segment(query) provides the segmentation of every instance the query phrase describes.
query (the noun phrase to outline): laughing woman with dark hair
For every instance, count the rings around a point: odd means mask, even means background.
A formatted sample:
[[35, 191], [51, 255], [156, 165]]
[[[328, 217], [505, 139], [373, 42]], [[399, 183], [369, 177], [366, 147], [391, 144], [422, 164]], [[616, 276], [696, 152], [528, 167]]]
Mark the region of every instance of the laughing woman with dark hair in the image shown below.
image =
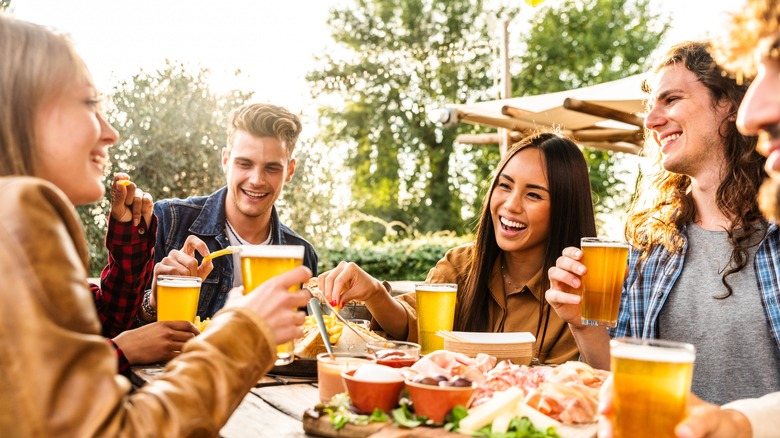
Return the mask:
[[[581, 151], [571, 140], [552, 133], [542, 133], [527, 138], [513, 146], [498, 165], [489, 192], [485, 198], [474, 242], [451, 249], [428, 274], [426, 282], [458, 284], [454, 329], [460, 331], [529, 332], [537, 336], [535, 356], [542, 363], [561, 363], [578, 358], [578, 350], [567, 324], [556, 315], [544, 299], [545, 290], [549, 287], [547, 272], [565, 247], [579, 244], [580, 238], [596, 235], [594, 215], [587, 166]], [[416, 321], [416, 301], [413, 293], [393, 299], [384, 284], [370, 276], [354, 263], [341, 262], [336, 268], [319, 276], [318, 284], [328, 298], [343, 302], [358, 300], [365, 302], [376, 323], [393, 338], [416, 341], [418, 337]]]

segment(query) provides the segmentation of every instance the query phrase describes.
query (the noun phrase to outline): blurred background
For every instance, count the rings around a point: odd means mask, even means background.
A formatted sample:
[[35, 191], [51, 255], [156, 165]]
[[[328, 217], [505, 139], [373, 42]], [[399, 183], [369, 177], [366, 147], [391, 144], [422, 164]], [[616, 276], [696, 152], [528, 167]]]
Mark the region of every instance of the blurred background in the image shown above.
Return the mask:
[[[267, 102], [287, 107], [302, 117], [305, 129], [296, 148], [297, 172], [276, 205], [284, 222], [312, 243], [320, 255], [320, 272], [343, 260], [355, 261], [375, 277], [390, 280], [421, 280], [450, 247], [470, 241], [492, 171], [500, 158], [498, 144], [473, 145], [456, 142], [457, 135], [488, 133], [496, 129], [464, 124], [447, 129], [429, 120], [428, 111], [448, 105], [501, 98], [502, 50], [507, 49], [512, 97], [543, 94], [607, 82], [647, 71], [659, 52], [682, 40], [703, 38], [721, 28], [726, 14], [738, 2], [695, 0], [530, 0], [526, 2], [493, 0], [259, 0], [138, 0], [131, 2], [92, 0], [0, 0], [0, 8], [19, 18], [35, 22], [69, 35], [107, 98], [105, 111], [122, 139], [110, 150], [112, 165], [109, 174], [122, 170], [156, 199], [208, 194], [225, 184], [218, 155], [225, 142], [225, 119], [230, 110], [247, 101]], [[632, 154], [584, 148], [601, 233], [618, 237], [644, 159]], [[108, 199], [79, 210], [91, 246], [91, 276], [98, 275], [107, 258], [103, 245]], [[509, 31], [505, 44], [500, 37], [505, 21]]]

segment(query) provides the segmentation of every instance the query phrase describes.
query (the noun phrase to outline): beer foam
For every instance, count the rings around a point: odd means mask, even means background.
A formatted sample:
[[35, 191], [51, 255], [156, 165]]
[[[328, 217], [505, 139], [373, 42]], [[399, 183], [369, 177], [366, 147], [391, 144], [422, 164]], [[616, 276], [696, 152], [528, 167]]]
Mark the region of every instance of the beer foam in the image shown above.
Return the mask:
[[617, 358], [639, 360], [653, 362], [686, 363], [691, 363], [695, 361], [695, 352], [681, 348], [673, 348], [659, 347], [648, 345], [641, 345], [617, 343], [611, 346], [611, 355]]
[[173, 278], [157, 279], [157, 286], [169, 287], [180, 288], [193, 288], [191, 287], [199, 288], [201, 283], [200, 278], [195, 277], [193, 278], [184, 277], [182, 278]]
[[275, 258], [281, 258], [304, 259], [304, 246], [300, 245], [243, 245], [239, 247], [239, 253], [241, 257]]
[[625, 242], [609, 240], [581, 240], [581, 247], [610, 247], [625, 248], [629, 248], [629, 245]]
[[415, 291], [426, 292], [457, 292], [457, 284], [441, 283], [421, 283], [415, 285]]

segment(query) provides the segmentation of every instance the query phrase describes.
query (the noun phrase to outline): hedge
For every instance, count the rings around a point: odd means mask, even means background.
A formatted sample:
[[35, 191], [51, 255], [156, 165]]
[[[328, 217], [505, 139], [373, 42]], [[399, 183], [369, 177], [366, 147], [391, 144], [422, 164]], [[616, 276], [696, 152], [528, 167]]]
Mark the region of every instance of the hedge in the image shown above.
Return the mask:
[[450, 233], [438, 233], [417, 238], [371, 244], [367, 243], [348, 247], [317, 249], [319, 259], [318, 268], [319, 274], [337, 266], [340, 261], [349, 261], [355, 263], [372, 276], [380, 280], [397, 281], [401, 280], [424, 281], [428, 272], [445, 254], [447, 250], [474, 240], [472, 236], [456, 236]]

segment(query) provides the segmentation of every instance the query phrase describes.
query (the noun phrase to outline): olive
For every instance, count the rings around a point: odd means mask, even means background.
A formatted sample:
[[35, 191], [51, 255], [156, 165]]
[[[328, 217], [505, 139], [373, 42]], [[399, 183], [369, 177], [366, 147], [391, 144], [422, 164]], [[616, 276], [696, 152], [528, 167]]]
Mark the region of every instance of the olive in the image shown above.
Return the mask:
[[448, 386], [457, 387], [468, 387], [472, 386], [472, 382], [470, 379], [458, 376], [452, 379], [448, 382]]
[[439, 381], [432, 377], [422, 375], [418, 375], [413, 381], [416, 383], [424, 385], [428, 385], [437, 386], [439, 382]]
[[433, 377], [437, 382], [444, 382], [448, 381], [448, 378], [446, 376], [442, 375], [437, 375]]

